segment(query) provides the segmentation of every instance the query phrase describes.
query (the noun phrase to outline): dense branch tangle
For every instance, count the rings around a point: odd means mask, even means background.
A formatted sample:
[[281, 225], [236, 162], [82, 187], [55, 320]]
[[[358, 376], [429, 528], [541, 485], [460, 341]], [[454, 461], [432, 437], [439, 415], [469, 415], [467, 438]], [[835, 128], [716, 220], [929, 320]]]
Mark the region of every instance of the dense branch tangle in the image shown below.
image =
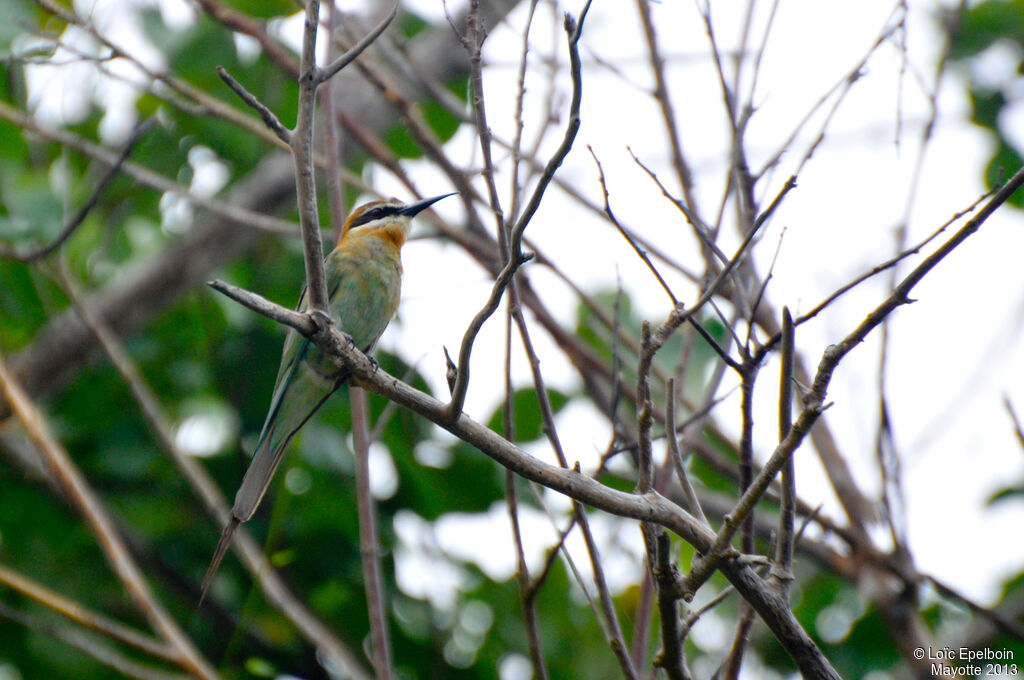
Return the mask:
[[[578, 56], [571, 61], [575, 86], [570, 124], [564, 143], [549, 165], [529, 204], [510, 234], [507, 267], [498, 280], [491, 300], [466, 333], [451, 404], [445, 405], [379, 370], [330, 324], [325, 305], [319, 307], [315, 291], [323, 285], [322, 256], [318, 231], [312, 188], [311, 138], [312, 103], [319, 72], [310, 60], [317, 9], [307, 6], [306, 40], [300, 76], [300, 120], [290, 137], [295, 157], [310, 295], [310, 314], [296, 315], [222, 283], [215, 284], [220, 291], [231, 292], [233, 298], [300, 331], [352, 372], [364, 387], [385, 396], [435, 422], [521, 476], [570, 496], [573, 500], [625, 517], [630, 517], [668, 528], [702, 552], [714, 556], [715, 562], [765, 620], [802, 669], [812, 677], [836, 677], [834, 670], [792, 616], [784, 601], [780, 602], [736, 551], [723, 551], [705, 525], [657, 493], [649, 484], [642, 483], [634, 495], [615, 491], [578, 471], [547, 466], [460, 412], [468, 374], [468, 356], [476, 333], [496, 307], [501, 294], [523, 261], [518, 253], [522, 235], [558, 165], [571, 147], [579, 121], [580, 77]], [[693, 313], [677, 308], [658, 332], [658, 348]], [[583, 21], [577, 23], [567, 17], [565, 27], [570, 39], [570, 55], [575, 54]], [[753, 225], [737, 257], [718, 274], [721, 282], [742, 255], [762, 221]], [[641, 382], [646, 381], [650, 362], [656, 349], [653, 345], [641, 360], [648, 362], [648, 369], [641, 371]], [[794, 428], [795, 436], [787, 453], [791, 453], [807, 429]], [[640, 424], [641, 433], [650, 431], [650, 415]], [[713, 295], [717, 285], [713, 285], [703, 294], [702, 303]], [[818, 412], [812, 409], [807, 419], [812, 423]], [[263, 119], [274, 120], [264, 112]]]
[[[662, 283], [674, 303], [663, 323], [654, 327], [637, 351], [641, 361], [635, 393], [624, 392], [624, 398], [638, 403], [634, 450], [639, 451], [638, 484], [633, 494], [616, 491], [574, 468], [547, 466], [461, 412], [469, 379], [469, 358], [476, 333], [505, 298], [514, 301], [510, 313], [530, 346], [519, 303], [531, 294], [526, 278], [516, 276], [531, 254], [522, 252], [524, 231], [543, 195], [544, 186], [555, 180], [555, 170], [572, 146], [579, 119], [580, 71], [576, 49], [586, 12], [569, 32], [574, 97], [563, 145], [546, 166], [533, 157], [525, 160], [544, 174], [521, 216], [514, 206], [505, 221], [494, 185], [482, 101], [474, 110], [485, 155], [485, 176], [498, 229], [500, 261], [484, 246], [479, 259], [491, 258], [495, 280], [491, 297], [465, 337], [449, 403], [439, 402], [385, 372], [348, 344], [328, 318], [322, 286], [322, 255], [313, 181], [312, 125], [315, 90], [375, 39], [393, 15], [388, 15], [353, 51], [321, 68], [311, 58], [319, 12], [316, 1], [307, 4], [306, 49], [297, 70], [301, 84], [300, 115], [294, 131], [284, 127], [272, 112], [223, 71], [220, 76], [256, 112], [277, 139], [293, 148], [311, 303], [309, 315], [293, 311], [218, 281], [213, 287], [259, 313], [297, 330], [355, 373], [362, 385], [425, 417], [479, 449], [512, 472], [600, 510], [659, 528], [648, 548], [666, 632], [661, 663], [672, 678], [685, 676], [685, 662], [669, 644], [674, 635], [685, 635], [689, 622], [675, 629], [678, 600], [689, 600], [714, 572], [721, 571], [774, 632], [807, 677], [835, 677], [835, 671], [792, 616], [784, 589], [778, 586], [790, 575], [794, 536], [793, 517], [780, 526], [781, 544], [769, 579], [760, 569], [766, 562], [733, 545], [735, 537], [777, 475], [791, 463], [792, 456], [827, 405], [826, 394], [833, 371], [844, 356], [896, 307], [907, 302], [910, 289], [933, 266], [968, 236], [1021, 184], [1018, 175], [964, 228], [926, 260], [854, 332], [824, 354], [803, 398], [803, 409], [780, 432], [780, 442], [767, 463], [745, 487], [717, 530], [706, 518], [694, 493], [688, 496], [689, 513], [667, 498], [654, 468], [653, 427], [664, 421], [673, 447], [678, 448], [670, 382], [668, 404], [655, 403], [651, 384], [661, 380], [653, 358], [668, 339], [690, 324], [701, 333], [695, 315], [717, 299], [730, 299], [751, 326], [767, 314], [757, 299], [747, 299], [742, 283], [754, 280], [746, 266], [747, 248], [779, 200], [794, 186], [786, 181], [773, 204], [758, 217], [752, 197], [753, 180], [738, 171], [733, 174], [737, 202], [743, 204], [743, 243], [733, 258], [725, 258], [712, 239], [720, 224], [706, 225], [692, 202], [692, 180], [677, 129], [672, 131], [673, 160], [685, 197], [675, 202], [708, 252], [708, 282], [689, 306], [680, 304], [641, 245], [612, 215], [605, 188], [605, 212]], [[721, 362], [737, 372], [754, 369], [777, 340], [749, 348], [736, 334], [734, 351], [716, 347]], [[687, 573], [679, 573], [667, 548], [666, 529], [694, 546], [699, 553]], [[742, 167], [744, 113], [737, 119], [738, 106], [719, 60], [719, 72], [736, 136], [734, 153]], [[663, 62], [652, 39], [652, 61], [658, 74], [658, 98], [664, 104], [668, 97]], [[783, 484], [783, 504], [791, 509], [794, 499], [790, 485]], [[540, 396], [545, 390], [538, 370], [535, 381]], [[470, 244], [470, 236], [453, 234], [460, 244]], [[552, 446], [562, 449], [552, 425]], [[632, 341], [616, 326], [613, 331], [626, 342]], [[244, 31], [258, 33], [260, 27], [246, 24]], [[514, 144], [516, 163], [521, 152], [518, 141]], [[487, 30], [482, 26], [477, 50]], [[626, 659], [623, 674], [630, 675]], [[684, 464], [676, 472], [683, 478]]]

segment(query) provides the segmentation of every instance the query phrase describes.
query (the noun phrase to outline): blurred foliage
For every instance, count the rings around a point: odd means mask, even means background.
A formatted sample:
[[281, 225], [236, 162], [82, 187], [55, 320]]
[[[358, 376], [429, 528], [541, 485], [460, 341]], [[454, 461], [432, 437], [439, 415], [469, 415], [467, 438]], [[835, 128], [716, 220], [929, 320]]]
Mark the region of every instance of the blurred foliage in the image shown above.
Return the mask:
[[[1001, 117], [1008, 107], [1019, 103], [1024, 80], [1024, 0], [987, 0], [969, 6], [959, 17], [950, 21], [956, 26], [951, 43], [951, 59], [964, 65], [971, 105], [971, 118], [974, 123], [991, 131], [996, 140], [996, 146], [985, 170], [985, 179], [990, 188], [1002, 183], [1012, 172], [1024, 165], [1023, 151], [1013, 142], [1020, 137], [1007, 129]], [[1018, 192], [1008, 199], [1010, 203], [1018, 207], [1024, 206], [1024, 197]]]
[[[164, 603], [226, 678], [291, 676], [325, 678], [316, 653], [264, 598], [246, 571], [229, 555], [214, 585], [213, 602], [197, 613], [198, 586], [219, 533], [150, 431], [123, 380], [106, 361], [96, 360], [40, 404], [56, 434], [107, 505]], [[378, 507], [395, 661], [402, 678], [494, 678], [509, 654], [527, 654], [520, 595], [514, 578], [496, 582], [478, 565], [449, 554], [442, 555], [464, 578], [449, 610], [405, 593], [396, 585], [396, 514], [407, 511], [429, 524], [454, 513], [485, 514], [505, 499], [505, 471], [472, 447], [444, 436], [423, 420], [372, 395], [368, 401], [378, 440], [396, 469], [397, 485]], [[190, 292], [127, 341], [127, 350], [174, 422], [181, 424], [197, 411], [213, 411], [231, 434], [202, 462], [226, 495], [238, 487], [266, 412], [284, 337], [280, 327], [200, 288]], [[364, 649], [367, 627], [348, 435], [349, 393], [341, 389], [298, 435], [260, 511], [248, 526], [292, 586], [357, 653]], [[147, 631], [82, 520], [14, 451], [29, 449], [14, 426], [0, 424], [0, 563], [96, 611]], [[88, 198], [103, 167], [77, 153], [64, 150], [0, 120], [0, 241], [22, 246], [44, 243], [56, 233], [69, 208]], [[92, 290], [178, 238], [162, 218], [163, 196], [120, 176], [62, 251], [71, 272]], [[295, 117], [296, 85], [265, 59], [240, 59], [230, 32], [201, 14], [189, 28], [169, 29], [155, 10], [141, 13], [143, 30], [165, 55], [168, 71], [217, 98], [238, 105], [212, 68], [221, 64], [289, 124]], [[891, 667], [898, 658], [878, 613], [855, 610], [856, 587], [812, 563], [802, 562], [795, 599], [797, 616], [848, 678]], [[243, 177], [268, 152], [268, 145], [213, 116], [188, 114], [149, 92], [136, 101], [137, 115], [158, 121], [133, 152], [133, 161], [187, 184], [192, 174], [188, 152], [200, 145], [211, 150], [233, 178]], [[54, 634], [66, 623], [35, 603], [0, 586], [0, 677], [90, 679], [124, 677]], [[543, 642], [553, 678], [601, 678], [616, 675], [616, 662], [585, 598], [562, 561], [556, 561], [537, 601]], [[51, 260], [34, 265], [0, 260], [0, 351], [7, 356], [28, 345], [47, 321], [68, 308]], [[621, 374], [622, 385], [635, 386], [637, 349], [615, 338], [615, 327], [637, 338], [642, 321], [627, 296], [608, 291], [592, 294], [603, 313], [581, 304], [576, 319], [576, 335]], [[304, 276], [298, 244], [266, 236], [247, 256], [224, 267], [217, 276], [286, 304], [294, 302]], [[958, 35], [954, 58], [970, 60], [999, 40], [1021, 41], [1021, 2], [988, 2], [969, 9]], [[655, 365], [661, 375], [676, 375], [683, 356], [687, 366], [681, 390], [699, 396], [714, 351], [688, 328], [672, 337]], [[29, 2], [10, 0], [0, 8], [0, 54], [6, 56], [25, 26], [40, 25], [57, 34], [66, 27]], [[999, 163], [1015, 165], [997, 122], [1011, 86], [995, 91], [973, 84], [974, 118], [1000, 138]], [[512, 396], [516, 442], [530, 443], [544, 436], [536, 390], [519, 387]], [[0, 101], [23, 110], [27, 107], [20, 63], [0, 59]], [[790, 659], [762, 627], [755, 627], [754, 644], [763, 662], [782, 673], [793, 672]], [[229, 0], [232, 7], [267, 20], [295, 11], [293, 1]], [[690, 470], [705, 488], [733, 494], [734, 480], [703, 460], [693, 459]], [[434, 102], [424, 102], [421, 114], [442, 141], [454, 135], [459, 120]], [[634, 584], [615, 597], [628, 641], [636, 625], [641, 588]], [[427, 382], [401, 357], [377, 354], [381, 367], [425, 390]], [[70, 129], [97, 144], [104, 110], [95, 104]], [[422, 152], [407, 130], [398, 128], [385, 138], [396, 157], [415, 158]], [[834, 608], [850, 610], [849, 631], [826, 639], [818, 629]], [[737, 609], [734, 597], [706, 617], [719, 626], [729, 625]], [[962, 614], [943, 602], [929, 609], [936, 628]], [[547, 395], [556, 415], [582, 396], [552, 390]], [[689, 643], [690, 661], [716, 662], [722, 652]], [[709, 431], [705, 441], [728, 462], [734, 453], [725, 440]], [[398, 29], [408, 38], [423, 29], [423, 19], [405, 14]], [[726, 343], [725, 326], [711, 316], [698, 320], [714, 338]], [[632, 489], [632, 483], [612, 469], [602, 481], [616, 488]], [[505, 431], [500, 407], [487, 422], [497, 432]], [[1004, 598], [1022, 595], [1021, 578], [1008, 584]], [[464, 101], [468, 88], [464, 81], [448, 85]], [[684, 565], [692, 558], [692, 547], [678, 545]], [[659, 645], [656, 625], [648, 645], [652, 655]], [[727, 584], [717, 575], [709, 586], [722, 591]], [[520, 503], [536, 508], [535, 498], [523, 493]], [[664, 382], [657, 380], [655, 399], [663, 399]]]

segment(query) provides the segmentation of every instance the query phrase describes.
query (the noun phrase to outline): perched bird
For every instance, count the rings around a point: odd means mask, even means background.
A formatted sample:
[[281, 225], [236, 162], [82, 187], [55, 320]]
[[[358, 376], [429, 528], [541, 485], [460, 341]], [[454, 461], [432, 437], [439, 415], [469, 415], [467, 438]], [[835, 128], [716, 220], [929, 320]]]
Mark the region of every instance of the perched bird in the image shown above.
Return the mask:
[[[357, 208], [345, 222], [338, 243], [324, 261], [331, 316], [340, 328], [364, 353], [371, 350], [396, 312], [399, 304], [402, 269], [400, 250], [410, 231], [412, 218], [430, 205], [452, 194], [445, 194], [407, 205], [395, 199], [374, 201]], [[263, 497], [291, 439], [320, 406], [349, 378], [348, 372], [340, 369], [312, 342], [291, 329], [285, 339], [282, 358], [268, 412], [249, 467], [237, 492], [229, 521], [224, 530], [202, 584], [202, 601], [238, 526], [252, 517]], [[304, 288], [297, 309], [306, 310], [306, 292]]]

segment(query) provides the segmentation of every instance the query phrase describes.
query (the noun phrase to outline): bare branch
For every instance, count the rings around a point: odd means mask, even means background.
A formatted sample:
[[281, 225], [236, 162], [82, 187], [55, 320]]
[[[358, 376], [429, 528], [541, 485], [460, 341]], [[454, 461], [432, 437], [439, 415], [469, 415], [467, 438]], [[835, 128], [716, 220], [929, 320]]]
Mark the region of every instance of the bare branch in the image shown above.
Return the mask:
[[493, 288], [490, 298], [471, 323], [464, 336], [460, 347], [457, 380], [448, 409], [449, 418], [456, 418], [464, 404], [470, 376], [470, 359], [474, 342], [482, 326], [495, 310], [505, 289], [518, 269], [526, 260], [520, 251], [524, 231], [538, 208], [544, 192], [571, 148], [580, 125], [580, 106], [582, 95], [582, 71], [578, 46], [587, 12], [591, 1], [587, 0], [578, 22], [566, 14], [564, 25], [568, 38], [571, 77], [573, 85], [573, 91], [568, 123], [562, 143], [548, 162], [523, 211], [510, 232], [509, 255], [504, 268]]
[[1024, 184], [1024, 168], [1021, 168], [969, 222], [907, 275], [886, 299], [869, 314], [865, 320], [839, 343], [826, 348], [806, 399], [806, 406], [788, 434], [779, 444], [750, 487], [744, 492], [733, 511], [726, 516], [724, 525], [717, 535], [713, 550], [695, 564], [683, 585], [684, 595], [694, 592], [694, 587], [702, 583], [710, 576], [719, 555], [729, 554], [729, 545], [739, 526], [752, 510], [771, 482], [794, 452], [819, 416], [827, 406], [824, 400], [832, 375], [842, 358], [856, 346], [895, 309], [910, 302], [909, 293], [924, 276], [968, 238], [976, 232], [988, 217]]
[[657, 587], [658, 601], [661, 622], [662, 644], [661, 649], [655, 661], [655, 665], [663, 669], [670, 680], [691, 680], [691, 676], [686, 666], [683, 650], [677, 595], [674, 586], [679, 573], [671, 560], [671, 541], [667, 531], [661, 529], [657, 531], [654, 548], [655, 561], [653, 569], [654, 581]]
[[686, 471], [686, 467], [681, 453], [677, 436], [678, 430], [675, 423], [675, 380], [670, 378], [666, 390], [667, 399], [666, 410], [666, 438], [668, 443], [669, 453], [685, 497], [692, 513], [702, 522], [710, 528], [710, 525]]
[[332, 78], [346, 66], [353, 61], [375, 41], [391, 23], [397, 14], [400, 3], [396, 1], [388, 14], [361, 40], [343, 54], [327, 65], [316, 72], [316, 79], [318, 83], [322, 83]]
[[651, 271], [670, 299], [674, 308], [679, 305], [678, 300], [645, 251], [640, 248], [627, 232], [623, 228], [611, 210], [609, 199], [609, 194], [602, 166], [592, 147], [588, 143], [587, 147], [597, 167], [599, 174], [599, 179], [604, 199], [604, 212], [607, 217]]
[[283, 142], [290, 145], [292, 141], [292, 132], [285, 127], [274, 113], [254, 95], [250, 92], [221, 66], [217, 65], [216, 70], [218, 75], [239, 97], [246, 104], [258, 113], [266, 126]]
[[219, 676], [158, 600], [150, 588], [142, 572], [125, 545], [106, 510], [66, 451], [54, 438], [44, 418], [8, 370], [6, 362], [0, 359], [0, 391], [51, 471], [91, 528], [115, 573], [136, 605], [153, 627], [174, 650], [182, 667], [199, 678], [213, 680]]
[[207, 285], [242, 305], [263, 316], [294, 329], [307, 337], [316, 331], [316, 325], [307, 314], [291, 310], [271, 302], [259, 295], [218, 280], [207, 282]]
[[22, 575], [0, 564], [0, 582], [14, 590], [81, 625], [158, 658], [172, 662], [176, 661], [176, 655], [166, 643], [154, 639], [100, 613], [90, 610], [80, 603], [69, 599]]
[[[794, 531], [795, 503], [796, 499], [795, 467], [791, 457], [785, 464], [782, 470], [782, 487], [776, 557], [771, 574], [787, 592], [793, 578], [792, 569], [793, 550], [796, 538]], [[779, 410], [779, 432], [780, 440], [787, 436], [792, 426], [793, 385], [793, 359], [795, 348], [793, 321], [788, 308], [784, 307], [782, 320], [783, 338], [781, 352]]]

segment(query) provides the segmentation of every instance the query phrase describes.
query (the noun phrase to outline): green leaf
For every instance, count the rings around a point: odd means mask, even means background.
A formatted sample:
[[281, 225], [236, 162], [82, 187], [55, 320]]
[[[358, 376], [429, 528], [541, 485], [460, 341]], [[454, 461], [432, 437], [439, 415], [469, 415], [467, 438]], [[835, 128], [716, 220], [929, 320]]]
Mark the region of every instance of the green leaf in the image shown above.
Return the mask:
[[1020, 0], [991, 0], [976, 5], [965, 11], [960, 19], [957, 31], [953, 41], [951, 55], [953, 59], [960, 59], [980, 53], [999, 40], [1009, 40], [1024, 46], [1024, 3]]
[[[514, 436], [515, 441], [528, 442], [540, 438], [543, 434], [543, 419], [536, 390], [532, 388], [521, 388], [514, 391], [512, 399]], [[488, 428], [506, 437], [504, 426], [503, 405], [498, 407], [488, 420]], [[548, 389], [548, 399], [551, 405], [552, 414], [556, 414], [568, 401], [568, 396], [556, 390]]]
[[[33, 11], [33, 4], [25, 0], [5, 0], [0, 6], [0, 57], [9, 57], [11, 53], [11, 43], [17, 37], [25, 33], [27, 27], [33, 26], [38, 23], [38, 17], [42, 14], [41, 10]], [[0, 88], [5, 87], [6, 78], [0, 78]], [[7, 64], [6, 59], [0, 60], [0, 64]]]
[[292, 0], [227, 0], [224, 4], [252, 17], [266, 19], [278, 17], [287, 17], [296, 14], [296, 3]]
[[[993, 188], [1005, 182], [1008, 177], [1024, 165], [1024, 158], [1006, 142], [1000, 144], [996, 152], [986, 166], [985, 176], [988, 187]], [[1008, 204], [1021, 208], [1024, 203], [1024, 197], [1020, 192], [1016, 192], [1007, 200]]]

